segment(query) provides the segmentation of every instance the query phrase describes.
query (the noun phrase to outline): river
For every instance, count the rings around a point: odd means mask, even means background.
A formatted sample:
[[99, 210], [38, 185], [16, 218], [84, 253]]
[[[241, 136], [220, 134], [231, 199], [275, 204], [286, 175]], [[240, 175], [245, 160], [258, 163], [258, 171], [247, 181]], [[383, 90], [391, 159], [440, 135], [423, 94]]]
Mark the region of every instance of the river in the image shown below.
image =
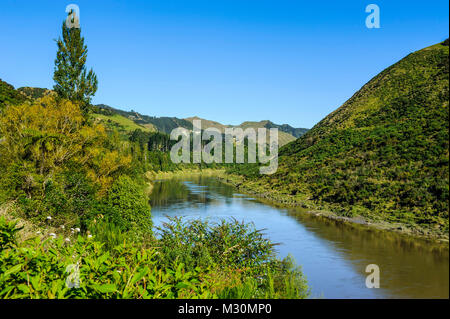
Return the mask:
[[[257, 229], [265, 229], [264, 234], [277, 244], [277, 253], [282, 258], [291, 254], [302, 268], [312, 292], [311, 298], [449, 298], [449, 254], [448, 247], [444, 247], [421, 240], [409, 238], [395, 233], [380, 231], [361, 226], [354, 226], [312, 215], [297, 209], [279, 208], [260, 201], [250, 196], [240, 193], [233, 187], [223, 183], [212, 177], [188, 177], [190, 178], [162, 180], [155, 182], [151, 197], [153, 225], [158, 226], [167, 220], [167, 216], [183, 216], [187, 218], [207, 218], [213, 221], [235, 218], [240, 221], [253, 222]], [[380, 270], [380, 288], [367, 288], [365, 283], [367, 274], [365, 270], [368, 264], [377, 264]]]

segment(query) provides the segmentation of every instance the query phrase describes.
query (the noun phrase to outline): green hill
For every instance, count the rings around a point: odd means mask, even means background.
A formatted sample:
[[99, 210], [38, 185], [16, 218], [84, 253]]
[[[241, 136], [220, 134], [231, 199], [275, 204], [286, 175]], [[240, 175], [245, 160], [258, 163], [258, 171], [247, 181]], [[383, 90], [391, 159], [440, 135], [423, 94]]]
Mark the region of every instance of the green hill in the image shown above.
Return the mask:
[[448, 234], [449, 188], [449, 49], [447, 41], [413, 53], [385, 70], [368, 82], [343, 105], [321, 121], [307, 133], [294, 142], [287, 145], [280, 150], [279, 167], [277, 173], [270, 176], [257, 175], [247, 168], [241, 168], [241, 173], [249, 177], [247, 184], [257, 189], [290, 196], [297, 201], [308, 202], [346, 216], [362, 216], [368, 219], [406, 223], [413, 227], [422, 226]]
[[93, 117], [98, 121], [102, 123], [107, 127], [112, 128], [116, 128], [119, 132], [128, 133], [133, 131], [139, 129], [145, 132], [153, 132], [156, 130], [151, 126], [145, 126], [139, 125], [130, 119], [118, 114], [109, 115], [99, 114], [93, 114]]
[[192, 123], [186, 120], [181, 119], [174, 117], [155, 117], [144, 115], [134, 111], [125, 111], [108, 106], [109, 105], [100, 104], [95, 106], [94, 111], [95, 113], [109, 116], [117, 114], [128, 119], [141, 126], [146, 127], [153, 131], [157, 131], [162, 132], [168, 134], [175, 128], [179, 127], [183, 127], [192, 130]]
[[26, 100], [27, 98], [13, 87], [13, 86], [5, 82], [0, 79], [0, 110], [8, 104], [17, 104], [22, 102]]

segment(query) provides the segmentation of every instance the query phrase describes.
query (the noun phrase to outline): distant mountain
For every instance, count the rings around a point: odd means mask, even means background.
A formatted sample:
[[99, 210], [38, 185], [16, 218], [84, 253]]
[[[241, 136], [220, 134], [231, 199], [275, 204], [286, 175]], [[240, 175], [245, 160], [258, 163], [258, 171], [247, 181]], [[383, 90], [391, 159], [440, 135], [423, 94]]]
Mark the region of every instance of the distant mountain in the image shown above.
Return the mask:
[[229, 125], [225, 125], [218, 122], [205, 119], [195, 116], [193, 117], [185, 118], [185, 120], [190, 121], [188, 122], [193, 123], [194, 120], [201, 120], [202, 124], [202, 129], [211, 128], [215, 128], [219, 129], [223, 134], [226, 127], [232, 127]]
[[181, 119], [174, 117], [155, 117], [144, 115], [134, 111], [125, 111], [108, 106], [103, 104], [95, 105], [94, 112], [106, 116], [118, 115], [132, 121], [142, 127], [162, 132], [168, 134], [174, 129], [178, 127], [182, 127], [192, 131], [193, 127], [193, 120], [201, 120], [203, 129], [211, 127], [218, 128], [222, 133], [227, 127], [258, 128], [278, 128], [279, 141], [280, 147], [295, 140], [297, 136], [300, 136], [305, 133], [309, 129], [299, 128], [294, 128], [286, 124], [280, 125], [275, 124], [269, 121], [251, 122], [245, 122], [240, 125], [236, 126], [222, 124], [218, 122], [204, 119], [197, 117], [192, 117]]
[[238, 125], [227, 125], [217, 122], [204, 119], [194, 116], [196, 117], [185, 118], [191, 123], [194, 119], [198, 119], [202, 120], [202, 123], [207, 123], [202, 126], [207, 127], [214, 127], [218, 128], [222, 130], [227, 127], [256, 128], [266, 128], [268, 129], [273, 128], [277, 128], [278, 130], [289, 134], [296, 138], [300, 137], [309, 130], [306, 128], [295, 128], [287, 124], [278, 125], [268, 120], [258, 121], [260, 122], [252, 121], [247, 121], [242, 123]]
[[412, 53], [373, 78], [340, 107], [326, 117], [300, 138], [282, 148], [280, 152], [278, 172], [270, 176], [258, 176], [253, 182], [263, 188], [322, 204], [334, 211], [349, 216], [357, 215], [412, 225], [427, 225], [448, 234], [449, 214], [449, 48], [448, 41]]
[[239, 125], [225, 125], [218, 122], [208, 120], [197, 117], [191, 117], [185, 119], [192, 123], [194, 119], [202, 121], [202, 128], [213, 127], [219, 129], [222, 133], [227, 128], [239, 127], [243, 129], [250, 128], [255, 128], [253, 129], [262, 128], [268, 128], [266, 129], [274, 128], [278, 129], [278, 140], [280, 147], [288, 143], [294, 141], [298, 137], [306, 133], [309, 129], [301, 128], [294, 128], [287, 124], [279, 125], [272, 123], [271, 121], [265, 120], [257, 122], [248, 121], [244, 122]]
[[306, 133], [310, 129], [304, 128], [295, 128], [287, 124], [278, 125], [272, 122], [267, 120], [262, 122], [266, 122], [265, 127], [270, 129], [271, 128], [277, 128], [277, 129], [286, 133], [290, 134], [296, 138], [298, 138]]

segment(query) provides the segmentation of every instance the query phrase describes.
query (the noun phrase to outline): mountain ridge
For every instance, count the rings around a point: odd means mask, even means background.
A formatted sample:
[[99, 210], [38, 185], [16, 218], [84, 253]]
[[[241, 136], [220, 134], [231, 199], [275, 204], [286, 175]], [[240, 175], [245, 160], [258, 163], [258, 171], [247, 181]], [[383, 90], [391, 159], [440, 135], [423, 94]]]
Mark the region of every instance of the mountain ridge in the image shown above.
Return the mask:
[[94, 113], [108, 115], [116, 113], [135, 122], [137, 124], [144, 127], [147, 125], [151, 125], [156, 130], [168, 134], [175, 128], [179, 127], [183, 127], [189, 130], [193, 130], [193, 120], [197, 119], [202, 121], [202, 128], [207, 128], [212, 127], [217, 128], [223, 133], [225, 128], [233, 128], [240, 127], [244, 129], [249, 127], [254, 128], [278, 128], [279, 140], [280, 147], [295, 140], [296, 136], [292, 135], [291, 132], [299, 136], [303, 135], [308, 129], [302, 128], [295, 128], [287, 124], [278, 125], [268, 120], [256, 122], [247, 121], [242, 123], [239, 125], [228, 125], [194, 116], [182, 119], [175, 117], [160, 117], [144, 115], [134, 111], [135, 110], [125, 111], [103, 104], [95, 105]]

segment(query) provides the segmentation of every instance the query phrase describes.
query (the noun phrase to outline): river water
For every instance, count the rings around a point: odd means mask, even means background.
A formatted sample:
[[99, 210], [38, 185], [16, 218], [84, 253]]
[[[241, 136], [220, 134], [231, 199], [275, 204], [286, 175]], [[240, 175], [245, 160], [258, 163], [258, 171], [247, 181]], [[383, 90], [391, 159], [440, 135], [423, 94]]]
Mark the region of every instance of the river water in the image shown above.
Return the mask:
[[[239, 193], [234, 187], [225, 184], [212, 177], [191, 177], [190, 178], [163, 180], [155, 183], [151, 197], [153, 223], [157, 227], [167, 220], [167, 216], [183, 216], [187, 218], [207, 218], [212, 221], [235, 218], [240, 221], [253, 222], [257, 229], [265, 229], [264, 233], [274, 242], [279, 243], [277, 250], [280, 258], [291, 254], [302, 268], [312, 292], [312, 298], [449, 298], [449, 248], [392, 233], [379, 231], [362, 226], [353, 226], [321, 217], [313, 216], [304, 211], [293, 209], [280, 208], [266, 204], [250, 196]], [[380, 270], [380, 288], [366, 288], [366, 266], [370, 264], [377, 264]]]

